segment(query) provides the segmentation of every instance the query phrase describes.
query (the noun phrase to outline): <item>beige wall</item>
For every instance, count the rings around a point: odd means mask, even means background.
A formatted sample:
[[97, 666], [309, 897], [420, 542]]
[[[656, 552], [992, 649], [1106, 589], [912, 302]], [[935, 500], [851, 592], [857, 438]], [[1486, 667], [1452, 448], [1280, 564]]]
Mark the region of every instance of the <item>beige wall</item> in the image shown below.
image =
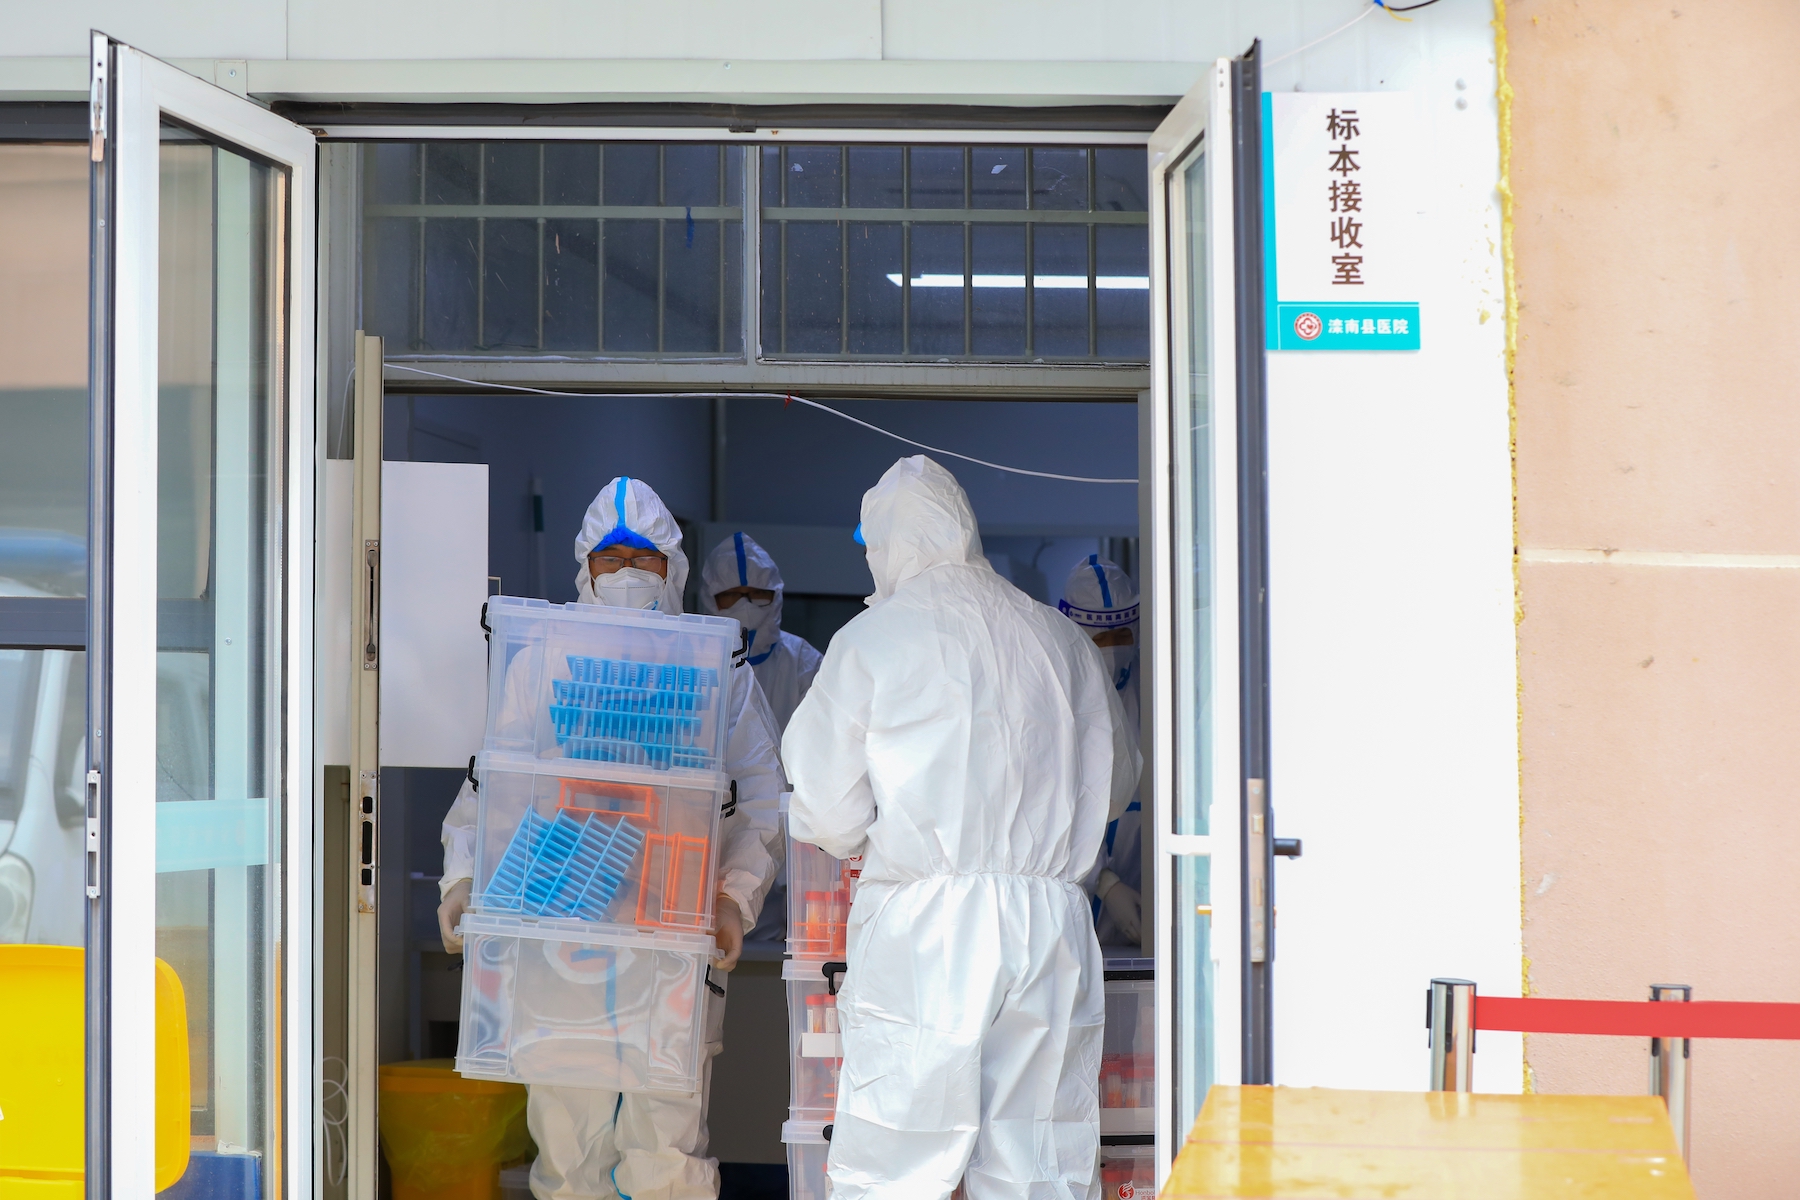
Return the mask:
[[[1514, 106], [1515, 244], [1520, 303], [1517, 367], [1525, 947], [1533, 992], [1551, 996], [1638, 999], [1651, 982], [1692, 983], [1698, 998], [1800, 1001], [1800, 405], [1800, 142], [1800, 3], [1708, 0], [1512, 0], [1506, 23]], [[1708, 1042], [1695, 1044], [1692, 1170], [1707, 1200], [1776, 1200], [1800, 1189], [1800, 1043]], [[1540, 1091], [1630, 1092], [1646, 1086], [1646, 1044], [1640, 1039], [1531, 1037], [1527, 1056]]]
[[84, 388], [87, 380], [87, 325], [88, 157], [85, 145], [9, 145], [0, 151], [0, 242], [7, 250], [0, 267], [0, 389]]

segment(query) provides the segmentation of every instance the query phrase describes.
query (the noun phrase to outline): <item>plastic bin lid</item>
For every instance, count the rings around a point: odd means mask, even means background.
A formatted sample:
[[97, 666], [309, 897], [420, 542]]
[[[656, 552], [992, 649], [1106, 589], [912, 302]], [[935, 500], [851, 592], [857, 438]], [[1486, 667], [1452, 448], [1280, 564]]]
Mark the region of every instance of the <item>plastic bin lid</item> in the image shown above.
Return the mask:
[[672, 787], [714, 791], [728, 787], [729, 777], [725, 772], [698, 768], [675, 766], [666, 770], [643, 765], [561, 757], [543, 758], [526, 752], [483, 750], [477, 753], [477, 771], [484, 777], [489, 772], [520, 774], [599, 782], [616, 782], [651, 786], [658, 788]]
[[825, 1126], [832, 1123], [819, 1120], [788, 1120], [782, 1124], [781, 1139], [784, 1144], [828, 1144], [823, 1132]]
[[543, 919], [491, 913], [465, 913], [458, 929], [462, 935], [517, 937], [547, 941], [568, 942], [705, 956], [710, 959], [717, 951], [716, 939], [706, 934], [640, 930], [636, 927], [594, 923], [573, 919]]
[[[830, 962], [840, 962], [844, 960], [808, 959], [794, 959], [790, 958], [783, 961], [782, 976], [783, 980], [823, 983], [828, 981], [823, 969]], [[834, 972], [841, 980], [843, 974]]]
[[1147, 982], [1154, 979], [1155, 969], [1155, 960], [1151, 958], [1105, 957], [1103, 961], [1103, 979], [1108, 982], [1117, 981], [1138, 981]]
[[451, 1093], [473, 1095], [498, 1095], [521, 1091], [524, 1085], [483, 1079], [472, 1079], [459, 1075], [454, 1068], [454, 1060], [445, 1058], [381, 1064], [378, 1069], [378, 1091], [394, 1093]]
[[655, 628], [673, 626], [726, 639], [735, 647], [741, 638], [738, 624], [734, 619], [695, 613], [674, 614], [645, 609], [629, 609], [607, 605], [593, 605], [576, 602], [558, 604], [535, 598], [495, 596], [488, 599], [490, 625], [500, 619], [541, 620], [547, 618], [575, 621], [589, 624], [620, 625]]

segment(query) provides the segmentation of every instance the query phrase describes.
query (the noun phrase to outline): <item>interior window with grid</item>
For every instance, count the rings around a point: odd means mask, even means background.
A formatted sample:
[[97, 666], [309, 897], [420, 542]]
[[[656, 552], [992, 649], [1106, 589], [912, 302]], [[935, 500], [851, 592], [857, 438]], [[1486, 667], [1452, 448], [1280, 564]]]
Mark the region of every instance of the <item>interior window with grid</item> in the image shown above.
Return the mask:
[[397, 353], [604, 354], [675, 357], [742, 356], [743, 147], [698, 143], [500, 142], [375, 143], [363, 147], [363, 321]]
[[1147, 160], [1143, 147], [1017, 146], [795, 146], [761, 148], [761, 350], [765, 356], [811, 358], [1144, 361], [1148, 356]]

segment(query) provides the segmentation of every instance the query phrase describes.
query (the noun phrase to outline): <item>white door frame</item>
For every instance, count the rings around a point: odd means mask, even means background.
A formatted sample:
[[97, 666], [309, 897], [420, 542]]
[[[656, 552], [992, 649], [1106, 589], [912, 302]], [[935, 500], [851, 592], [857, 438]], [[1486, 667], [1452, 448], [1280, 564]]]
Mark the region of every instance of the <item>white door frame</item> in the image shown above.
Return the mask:
[[270, 468], [282, 471], [281, 568], [268, 604], [281, 604], [284, 684], [281, 719], [282, 861], [273, 865], [282, 902], [281, 993], [273, 998], [282, 1111], [269, 1130], [282, 1154], [264, 1162], [265, 1193], [286, 1199], [312, 1195], [315, 1104], [313, 813], [311, 781], [313, 749], [314, 235], [316, 141], [309, 131], [97, 31], [91, 42], [93, 158], [107, 185], [96, 189], [96, 245], [112, 271], [96, 290], [96, 412], [111, 418], [94, 436], [111, 461], [106, 479], [96, 481], [103, 535], [89, 550], [95, 566], [95, 676], [103, 682], [91, 702], [93, 783], [98, 785], [97, 873], [90, 973], [98, 971], [107, 1011], [96, 1032], [103, 1040], [88, 1082], [104, 1127], [89, 1131], [89, 1194], [148, 1199], [155, 1193], [155, 996], [157, 568], [160, 124], [167, 118], [286, 170], [286, 326], [276, 331], [283, 360], [285, 447]]
[[[1179, 1111], [1199, 1104], [1178, 1102], [1176, 1044], [1178, 989], [1174, 974], [1192, 969], [1180, 957], [1175, 871], [1180, 859], [1210, 857], [1211, 956], [1216, 984], [1212, 1001], [1214, 1082], [1236, 1082], [1241, 1072], [1241, 987], [1240, 819], [1237, 421], [1234, 256], [1231, 62], [1220, 58], [1167, 116], [1149, 141], [1152, 420], [1149, 486], [1151, 520], [1143, 555], [1154, 591], [1148, 633], [1153, 733], [1150, 769], [1154, 791], [1157, 1048], [1157, 1178], [1167, 1180], [1174, 1151], [1188, 1131], [1177, 1127]], [[1192, 369], [1188, 328], [1194, 319], [1206, 320], [1211, 402], [1209, 452], [1211, 677], [1201, 681], [1178, 615], [1194, 611], [1193, 570], [1183, 560], [1180, 542], [1193, 539], [1191, 497], [1179, 491], [1187, 431], [1177, 385]], [[1182, 771], [1194, 761], [1194, 709], [1205, 688], [1213, 743], [1206, 833], [1180, 830], [1181, 793], [1206, 783]], [[1202, 153], [1206, 205], [1206, 314], [1193, 314], [1186, 271], [1192, 250], [1184, 216], [1189, 198], [1186, 168]]]

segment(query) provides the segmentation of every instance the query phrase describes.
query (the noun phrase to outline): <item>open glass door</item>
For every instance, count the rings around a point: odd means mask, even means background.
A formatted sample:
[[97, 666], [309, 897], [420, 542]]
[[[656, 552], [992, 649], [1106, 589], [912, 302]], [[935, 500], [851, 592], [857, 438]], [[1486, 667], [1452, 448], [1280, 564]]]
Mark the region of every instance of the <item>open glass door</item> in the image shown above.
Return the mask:
[[1258, 1017], [1270, 950], [1267, 922], [1267, 842], [1263, 652], [1261, 389], [1261, 341], [1246, 343], [1246, 297], [1257, 285], [1259, 227], [1245, 216], [1244, 178], [1256, 179], [1254, 126], [1245, 152], [1243, 119], [1254, 120], [1256, 62], [1254, 49], [1244, 59], [1217, 61], [1157, 129], [1150, 140], [1152, 295], [1151, 537], [1146, 557], [1157, 602], [1150, 623], [1157, 842], [1155, 895], [1158, 929], [1158, 1177], [1161, 1181], [1213, 1083], [1264, 1082], [1265, 1027]]
[[311, 1196], [313, 1167], [312, 772], [313, 255], [315, 143], [309, 131], [99, 33], [91, 42], [93, 221], [89, 757], [89, 1196], [148, 1196], [186, 1175], [204, 1192], [253, 1199]]

